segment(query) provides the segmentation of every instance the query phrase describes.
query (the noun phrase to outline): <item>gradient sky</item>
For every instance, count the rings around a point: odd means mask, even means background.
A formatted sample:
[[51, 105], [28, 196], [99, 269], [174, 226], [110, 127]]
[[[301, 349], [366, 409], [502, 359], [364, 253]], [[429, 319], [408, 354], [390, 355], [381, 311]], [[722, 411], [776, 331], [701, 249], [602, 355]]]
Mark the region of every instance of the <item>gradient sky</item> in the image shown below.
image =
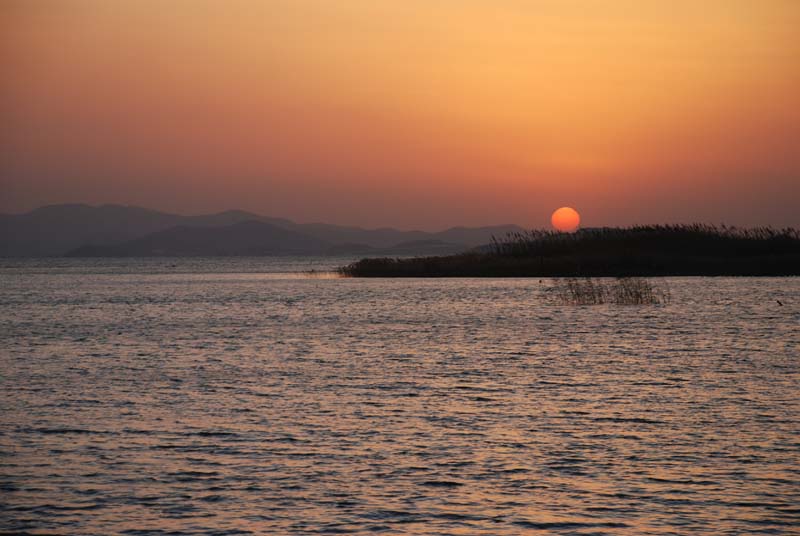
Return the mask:
[[187, 214], [237, 208], [298, 220], [431, 229], [461, 224], [515, 223], [545, 227], [554, 208], [568, 204], [580, 210], [584, 226], [690, 221], [800, 226], [800, 1], [794, 0], [217, 0], [0, 0], [0, 112], [0, 212], [22, 212], [44, 204], [71, 202], [134, 204]]

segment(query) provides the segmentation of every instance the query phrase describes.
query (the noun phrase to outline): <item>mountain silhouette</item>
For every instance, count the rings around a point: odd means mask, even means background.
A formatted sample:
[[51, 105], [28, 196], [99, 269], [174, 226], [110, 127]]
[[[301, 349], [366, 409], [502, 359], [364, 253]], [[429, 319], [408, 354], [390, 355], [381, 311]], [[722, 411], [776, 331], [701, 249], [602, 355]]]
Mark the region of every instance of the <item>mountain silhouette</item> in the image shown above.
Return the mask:
[[[472, 228], [458, 227], [439, 232], [405, 231], [389, 228], [373, 229], [317, 223], [299, 224], [287, 219], [269, 217], [238, 210], [232, 210], [208, 215], [188, 216], [166, 213], [134, 206], [112, 205], [92, 206], [84, 204], [49, 205], [20, 215], [0, 215], [0, 257], [21, 257], [75, 255], [133, 255], [135, 251], [170, 251], [177, 255], [234, 255], [255, 254], [264, 255], [296, 253], [313, 255], [332, 254], [446, 254], [464, 250], [489, 242], [492, 236], [499, 236], [522, 229], [515, 225]], [[231, 247], [215, 243], [216, 240], [229, 240]], [[230, 227], [226, 231], [218, 233], [212, 230], [218, 227]], [[187, 241], [183, 247], [177, 243], [182, 240]], [[263, 253], [242, 253], [245, 251], [259, 251]], [[252, 223], [267, 224], [258, 227]]]
[[120, 244], [101, 246], [84, 246], [68, 252], [67, 256], [86, 257], [117, 257], [162, 256], [174, 257], [191, 256], [251, 256], [274, 255], [319, 255], [330, 246], [327, 242], [264, 222], [256, 221], [247, 221], [218, 227], [180, 225]]
[[266, 218], [240, 211], [228, 211], [210, 215], [194, 216], [182, 216], [136, 207], [117, 205], [104, 205], [96, 207], [83, 204], [45, 206], [23, 215], [0, 215], [0, 256], [60, 256], [71, 250], [84, 245], [107, 245], [124, 242], [179, 225], [190, 226], [217, 226], [255, 220], [278, 224], [289, 221], [275, 218]]

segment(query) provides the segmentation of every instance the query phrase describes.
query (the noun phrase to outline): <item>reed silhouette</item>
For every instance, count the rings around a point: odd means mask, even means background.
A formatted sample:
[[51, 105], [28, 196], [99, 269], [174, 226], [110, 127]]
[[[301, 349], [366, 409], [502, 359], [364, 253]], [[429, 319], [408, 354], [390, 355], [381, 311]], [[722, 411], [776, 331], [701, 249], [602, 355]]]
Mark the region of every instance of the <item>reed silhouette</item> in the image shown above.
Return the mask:
[[779, 276], [800, 275], [800, 232], [792, 228], [776, 229], [769, 227], [743, 228], [702, 224], [682, 225], [653, 225], [622, 228], [591, 228], [572, 233], [537, 230], [510, 233], [501, 238], [494, 237], [489, 245], [462, 254], [446, 256], [407, 258], [367, 258], [339, 269], [340, 275], [355, 277], [577, 277], [603, 276], [620, 277], [682, 275]]
[[666, 284], [657, 285], [647, 279], [639, 277], [628, 277], [609, 279], [587, 278], [574, 278], [556, 279], [554, 284], [547, 289], [547, 294], [555, 303], [563, 305], [597, 305], [604, 304], [627, 305], [655, 305], [669, 303], [671, 296], [669, 288]]

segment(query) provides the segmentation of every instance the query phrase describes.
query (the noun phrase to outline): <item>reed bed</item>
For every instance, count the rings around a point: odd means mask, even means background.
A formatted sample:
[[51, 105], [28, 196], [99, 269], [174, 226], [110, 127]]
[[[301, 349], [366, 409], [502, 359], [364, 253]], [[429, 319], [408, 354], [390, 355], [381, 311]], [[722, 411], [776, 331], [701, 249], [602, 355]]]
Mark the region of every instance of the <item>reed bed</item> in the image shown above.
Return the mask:
[[553, 286], [549, 288], [550, 294], [555, 298], [555, 302], [562, 305], [599, 305], [604, 304], [627, 305], [659, 305], [669, 303], [671, 297], [669, 289], [664, 281], [657, 285], [645, 278], [635, 277], [617, 278], [609, 281], [589, 277], [585, 278], [575, 278], [557, 279]]
[[739, 228], [734, 226], [702, 224], [683, 224], [679, 225], [647, 225], [622, 228], [598, 228], [582, 229], [574, 233], [567, 233], [545, 230], [535, 230], [511, 233], [499, 238], [493, 236], [487, 252], [501, 256], [524, 257], [565, 254], [579, 252], [583, 254], [596, 251], [646, 250], [657, 244], [661, 250], [715, 254], [738, 255], [792, 251], [797, 252], [800, 245], [800, 231], [793, 228], [776, 229], [771, 227]]
[[[508, 234], [472, 251], [448, 256], [432, 256], [407, 259], [381, 258], [364, 259], [338, 270], [340, 275], [351, 277], [612, 277], [692, 276], [781, 276], [800, 275], [800, 232], [794, 228], [774, 229], [770, 227], [742, 228], [701, 224], [636, 226], [625, 228], [602, 228], [582, 229], [574, 233], [535, 230]], [[622, 285], [619, 292], [627, 292], [628, 286]]]

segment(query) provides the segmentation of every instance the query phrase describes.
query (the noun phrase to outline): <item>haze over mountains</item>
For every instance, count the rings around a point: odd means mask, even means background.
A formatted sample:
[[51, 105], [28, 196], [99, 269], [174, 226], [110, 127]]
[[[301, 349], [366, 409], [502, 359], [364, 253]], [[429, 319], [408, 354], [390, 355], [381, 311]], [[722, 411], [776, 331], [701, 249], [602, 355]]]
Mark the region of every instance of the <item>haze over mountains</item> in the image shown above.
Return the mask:
[[373, 229], [317, 223], [300, 224], [283, 218], [276, 218], [235, 210], [206, 215], [186, 216], [161, 212], [138, 207], [115, 205], [91, 206], [82, 204], [49, 205], [20, 215], [0, 214], [0, 257], [64, 256], [217, 256], [272, 255], [415, 255], [456, 253], [487, 243], [494, 237], [522, 229], [514, 224], [475, 228], [456, 227], [439, 232], [405, 231], [389, 228]]

